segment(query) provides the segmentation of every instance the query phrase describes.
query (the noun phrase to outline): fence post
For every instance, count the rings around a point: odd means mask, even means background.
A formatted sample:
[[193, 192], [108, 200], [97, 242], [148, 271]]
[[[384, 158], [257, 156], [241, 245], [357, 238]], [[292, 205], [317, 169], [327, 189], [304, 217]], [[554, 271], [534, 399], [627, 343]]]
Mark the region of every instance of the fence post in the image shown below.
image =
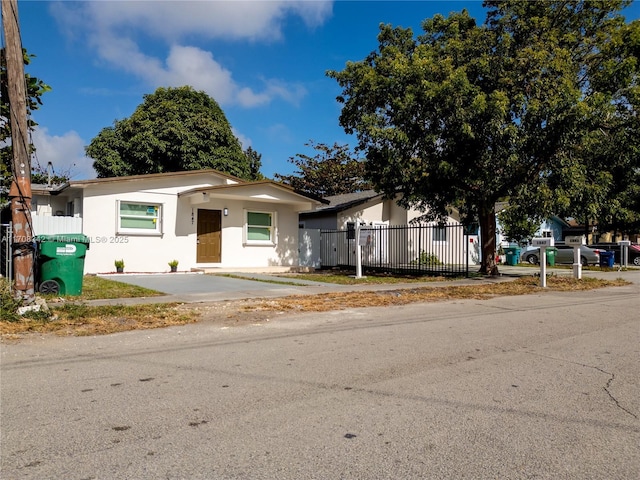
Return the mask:
[[360, 222], [356, 222], [355, 231], [355, 236], [356, 258], [356, 273], [355, 278], [362, 278], [362, 252], [360, 242]]

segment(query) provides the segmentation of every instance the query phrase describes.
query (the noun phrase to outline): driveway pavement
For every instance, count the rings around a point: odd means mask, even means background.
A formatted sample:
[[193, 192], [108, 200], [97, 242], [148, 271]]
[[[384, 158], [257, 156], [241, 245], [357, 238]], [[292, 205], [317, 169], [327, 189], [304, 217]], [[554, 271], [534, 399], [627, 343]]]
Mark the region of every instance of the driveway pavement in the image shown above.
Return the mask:
[[[215, 292], [232, 292], [243, 291], [266, 287], [278, 290], [289, 287], [284, 282], [290, 280], [266, 275], [257, 275], [253, 278], [264, 280], [272, 279], [283, 283], [268, 283], [262, 282], [256, 286], [256, 280], [250, 280], [198, 273], [164, 273], [162, 274], [126, 274], [103, 276], [106, 278], [159, 291], [172, 295], [197, 294]], [[311, 284], [316, 282], [292, 281], [301, 285]]]
[[150, 289], [165, 293], [164, 297], [144, 297], [121, 299], [97, 300], [86, 302], [93, 305], [112, 304], [132, 304], [165, 302], [181, 302], [190, 303], [263, 297], [275, 297], [306, 293], [306, 288], [329, 289], [333, 287], [325, 283], [280, 278], [272, 275], [241, 273], [245, 277], [250, 277], [254, 280], [236, 278], [198, 273], [168, 273], [164, 274], [137, 274], [105, 275], [101, 277]]

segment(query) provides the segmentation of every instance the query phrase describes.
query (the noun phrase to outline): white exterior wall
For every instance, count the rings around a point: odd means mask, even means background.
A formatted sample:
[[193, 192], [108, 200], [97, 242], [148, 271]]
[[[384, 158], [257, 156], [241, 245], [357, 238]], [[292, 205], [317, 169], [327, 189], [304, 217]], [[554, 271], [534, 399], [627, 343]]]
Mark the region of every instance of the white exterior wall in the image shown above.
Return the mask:
[[[191, 263], [188, 253], [190, 251], [189, 232], [185, 227], [185, 218], [177, 223], [177, 197], [178, 189], [169, 187], [152, 189], [147, 189], [143, 192], [109, 192], [109, 190], [122, 187], [111, 185], [96, 185], [86, 190], [83, 205], [83, 233], [89, 237], [91, 243], [85, 259], [85, 273], [102, 273], [115, 271], [114, 261], [122, 259], [125, 264], [125, 272], [160, 272], [169, 270], [168, 262], [175, 258], [180, 262], [179, 270]], [[118, 207], [118, 200], [123, 201], [161, 204], [162, 236], [132, 235], [117, 235]], [[192, 233], [195, 237], [195, 226]]]
[[[103, 273], [115, 271], [114, 260], [124, 259], [124, 272], [169, 272], [168, 262], [174, 259], [179, 261], [178, 270], [182, 271], [200, 267], [220, 267], [224, 268], [245, 267], [298, 266], [298, 213], [293, 207], [285, 204], [212, 198], [196, 203], [185, 197], [177, 197], [185, 187], [164, 186], [159, 181], [153, 188], [147, 180], [143, 191], [124, 191], [122, 185], [115, 184], [93, 185], [85, 190], [83, 228], [83, 233], [90, 238], [91, 244], [85, 260], [85, 273]], [[118, 201], [126, 201], [161, 205], [162, 236], [147, 235], [117, 234]], [[228, 216], [221, 215], [221, 253], [221, 263], [197, 263], [197, 218], [199, 209], [222, 210], [228, 208]], [[254, 211], [270, 211], [276, 213], [276, 246], [247, 245], [243, 244], [245, 215], [246, 209]], [[190, 189], [209, 185], [188, 185]]]
[[[228, 209], [228, 216], [222, 216], [222, 260], [220, 264], [196, 264], [195, 245], [195, 227], [194, 225], [193, 252], [192, 262], [195, 266], [204, 267], [221, 267], [226, 268], [241, 267], [298, 266], [298, 213], [290, 206], [280, 204], [213, 199], [206, 203], [197, 205], [197, 208], [217, 210]], [[276, 245], [246, 245], [244, 241], [244, 231], [245, 213], [247, 211], [266, 211], [275, 213], [276, 221]]]
[[385, 223], [388, 225], [406, 225], [408, 220], [420, 215], [420, 213], [412, 210], [408, 212], [403, 208], [397, 205], [394, 200], [385, 200], [368, 206], [362, 205], [346, 210], [339, 215], [337, 221], [337, 229], [347, 229], [347, 222], [355, 222], [357, 218], [362, 222], [367, 224], [376, 223]]
[[67, 213], [67, 203], [71, 200], [66, 196], [41, 195], [35, 194], [32, 199], [31, 206], [32, 216], [41, 215], [52, 215], [65, 216]]
[[375, 203], [375, 204], [368, 206], [361, 205], [341, 212], [337, 220], [337, 226], [338, 230], [343, 230], [347, 228], [347, 223], [359, 221], [368, 224], [372, 222], [380, 222], [383, 218], [383, 207], [382, 203]]

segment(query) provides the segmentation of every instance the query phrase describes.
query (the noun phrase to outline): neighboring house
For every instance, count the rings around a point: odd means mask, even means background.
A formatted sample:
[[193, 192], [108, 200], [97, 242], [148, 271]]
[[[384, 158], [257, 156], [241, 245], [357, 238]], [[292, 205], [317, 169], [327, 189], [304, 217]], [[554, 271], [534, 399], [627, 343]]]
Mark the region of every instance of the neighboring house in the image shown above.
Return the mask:
[[125, 272], [163, 272], [169, 270], [168, 261], [179, 260], [179, 270], [216, 267], [231, 268], [281, 266], [298, 266], [298, 213], [312, 209], [320, 204], [319, 200], [272, 181], [248, 182], [215, 170], [201, 170], [74, 181], [55, 187], [33, 186], [32, 215], [35, 234], [84, 233], [91, 242], [85, 261], [85, 273], [113, 272], [115, 260], [124, 259]]
[[[569, 223], [558, 216], [551, 216], [550, 218], [542, 222], [533, 236], [537, 237], [554, 238], [554, 242], [563, 241], [570, 226]], [[496, 247], [507, 247], [510, 243], [503, 234], [503, 228], [499, 219], [499, 214], [509, 207], [508, 202], [498, 202], [495, 204], [496, 220]]]
[[[329, 230], [348, 231], [347, 235], [333, 238], [330, 245], [324, 247], [324, 251], [333, 254], [335, 259], [325, 252], [323, 259], [324, 266], [353, 263], [356, 242], [354, 234], [357, 222], [363, 228], [371, 231], [370, 242], [365, 250], [365, 261], [378, 264], [387, 262], [391, 258], [401, 258], [407, 262], [417, 261], [421, 254], [436, 254], [440, 261], [450, 263], [465, 263], [467, 254], [471, 259], [474, 253], [473, 248], [469, 248], [458, 219], [450, 215], [443, 226], [433, 222], [420, 222], [422, 212], [401, 207], [392, 199], [385, 199], [383, 195], [371, 190], [361, 192], [332, 196], [323, 199], [329, 203], [299, 214], [299, 226], [306, 233], [313, 230]], [[419, 225], [432, 227], [420, 231]], [[407, 227], [412, 224], [415, 228]]]
[[[542, 222], [536, 232], [534, 233], [533, 237], [537, 237], [554, 238], [555, 242], [563, 241], [566, 235], [571, 235], [566, 232], [569, 224], [561, 218], [553, 215], [552, 217]], [[496, 216], [496, 232], [497, 246], [507, 247], [510, 243], [503, 234], [503, 228]]]
[[[322, 205], [311, 211], [301, 212], [300, 217], [300, 228], [313, 229], [347, 229], [358, 220], [362, 224], [371, 226], [380, 225], [406, 225], [420, 217], [424, 213], [411, 209], [406, 209], [400, 206], [392, 199], [385, 199], [383, 195], [372, 190], [325, 197], [326, 205]], [[451, 216], [446, 223], [451, 224], [459, 224], [459, 220]]]

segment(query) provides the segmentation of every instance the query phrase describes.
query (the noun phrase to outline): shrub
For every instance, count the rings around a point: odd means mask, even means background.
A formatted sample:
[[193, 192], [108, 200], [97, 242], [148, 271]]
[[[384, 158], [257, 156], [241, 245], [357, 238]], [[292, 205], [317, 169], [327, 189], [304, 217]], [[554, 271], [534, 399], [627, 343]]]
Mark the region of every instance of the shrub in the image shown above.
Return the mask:
[[14, 322], [19, 321], [21, 317], [17, 312], [18, 308], [22, 306], [22, 300], [13, 296], [12, 285], [5, 277], [0, 278], [0, 318], [4, 321]]
[[437, 255], [423, 251], [422, 250], [417, 260], [412, 263], [417, 263], [420, 265], [442, 265], [442, 262], [438, 259]]
[[14, 296], [12, 289], [12, 283], [2, 276], [0, 279], [0, 321], [11, 322], [18, 322], [25, 318], [42, 321], [46, 321], [50, 320], [51, 315], [48, 307], [42, 298], [37, 298], [34, 305], [39, 306], [38, 309], [28, 311], [21, 315], [18, 313], [18, 309], [24, 305], [23, 300]]

